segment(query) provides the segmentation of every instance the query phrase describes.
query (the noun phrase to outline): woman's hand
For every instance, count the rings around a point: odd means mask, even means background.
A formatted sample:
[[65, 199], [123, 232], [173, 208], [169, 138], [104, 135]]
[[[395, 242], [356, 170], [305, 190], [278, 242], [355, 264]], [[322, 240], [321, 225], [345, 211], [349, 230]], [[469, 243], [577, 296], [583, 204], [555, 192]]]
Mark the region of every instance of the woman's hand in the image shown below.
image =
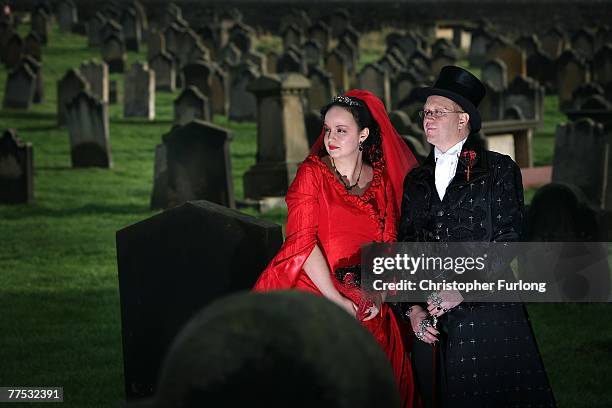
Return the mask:
[[375, 293], [364, 296], [361, 300], [357, 314], [357, 317], [362, 321], [368, 321], [373, 319], [379, 314], [382, 307], [383, 299], [384, 296], [379, 293]]
[[453, 308], [457, 306], [462, 303], [464, 299], [460, 292], [456, 290], [444, 290], [437, 293], [437, 299], [435, 296], [431, 296], [427, 299], [428, 307], [428, 312], [433, 316], [439, 317]]
[[356, 317], [356, 315], [358, 307], [357, 306], [353, 301], [346, 297], [338, 293], [338, 295], [333, 298], [329, 298], [331, 300], [343, 309], [349, 313], [352, 317]]
[[428, 318], [427, 312], [420, 306], [416, 305], [412, 306], [410, 314], [410, 320], [413, 331], [418, 338], [426, 343], [431, 344], [438, 341], [437, 335], [439, 335], [439, 331], [431, 326], [425, 327], [423, 331], [421, 327], [421, 322]]

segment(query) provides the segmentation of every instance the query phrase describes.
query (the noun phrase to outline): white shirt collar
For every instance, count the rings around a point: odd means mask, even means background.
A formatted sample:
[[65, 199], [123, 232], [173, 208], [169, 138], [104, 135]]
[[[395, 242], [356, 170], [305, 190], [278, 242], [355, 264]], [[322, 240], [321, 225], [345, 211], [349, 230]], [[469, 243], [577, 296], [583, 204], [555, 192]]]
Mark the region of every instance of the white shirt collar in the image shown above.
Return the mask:
[[434, 153], [436, 162], [441, 155], [454, 156], [458, 156], [460, 153], [464, 144], [467, 139], [467, 137], [466, 137], [454, 145], [445, 152], [442, 152], [438, 147], [434, 147]]

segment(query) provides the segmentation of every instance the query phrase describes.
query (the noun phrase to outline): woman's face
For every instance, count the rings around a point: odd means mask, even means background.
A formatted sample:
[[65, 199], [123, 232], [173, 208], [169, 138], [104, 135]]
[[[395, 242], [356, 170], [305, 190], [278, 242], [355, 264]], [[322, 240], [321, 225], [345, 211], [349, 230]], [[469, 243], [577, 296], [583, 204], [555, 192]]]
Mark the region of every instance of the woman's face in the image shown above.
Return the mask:
[[334, 160], [352, 157], [359, 153], [359, 142], [364, 141], [367, 137], [369, 130], [366, 128], [360, 131], [359, 127], [352, 114], [347, 110], [339, 106], [334, 106], [327, 111], [324, 120], [324, 142], [327, 152]]

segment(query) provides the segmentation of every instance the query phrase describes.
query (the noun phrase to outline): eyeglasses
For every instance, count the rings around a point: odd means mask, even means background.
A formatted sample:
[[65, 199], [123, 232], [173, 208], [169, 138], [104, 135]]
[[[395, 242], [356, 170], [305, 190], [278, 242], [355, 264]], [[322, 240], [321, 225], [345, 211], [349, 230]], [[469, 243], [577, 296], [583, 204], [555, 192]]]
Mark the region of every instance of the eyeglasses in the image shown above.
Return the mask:
[[453, 111], [433, 110], [421, 110], [418, 112], [421, 119], [425, 119], [427, 117], [431, 117], [435, 119], [437, 119], [441, 118], [445, 116], [449, 113], [466, 113], [463, 111]]

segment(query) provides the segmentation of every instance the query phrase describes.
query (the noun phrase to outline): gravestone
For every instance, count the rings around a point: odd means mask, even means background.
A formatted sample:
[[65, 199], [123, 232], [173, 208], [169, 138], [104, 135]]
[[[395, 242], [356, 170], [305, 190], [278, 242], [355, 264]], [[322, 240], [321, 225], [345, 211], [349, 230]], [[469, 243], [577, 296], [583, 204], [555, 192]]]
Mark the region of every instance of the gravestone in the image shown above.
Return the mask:
[[79, 69], [79, 72], [89, 85], [90, 89], [89, 90], [91, 94], [105, 103], [109, 103], [109, 73], [108, 66], [105, 62], [100, 62], [94, 59], [82, 63]]
[[57, 18], [59, 26], [60, 31], [65, 32], [71, 32], [73, 25], [77, 23], [78, 19], [77, 8], [72, 0], [63, 0], [58, 4], [57, 13]]
[[484, 28], [477, 28], [472, 34], [471, 42], [470, 47], [468, 59], [471, 66], [479, 66], [483, 64], [486, 60], [491, 59], [487, 57], [487, 51], [491, 42], [492, 42], [493, 38]]
[[512, 81], [516, 76], [526, 76], [526, 57], [523, 51], [506, 40], [500, 37], [498, 37], [492, 41], [487, 51], [487, 55], [488, 59], [500, 59], [506, 64], [508, 81]]
[[231, 77], [230, 90], [229, 120], [238, 121], [252, 121], [256, 120], [257, 110], [257, 102], [255, 96], [247, 90], [248, 84], [259, 77], [259, 71], [247, 63], [242, 63]]
[[247, 53], [252, 49], [252, 45], [253, 41], [256, 36], [254, 29], [242, 23], [236, 23], [229, 31], [229, 42], [235, 44], [242, 53]]
[[345, 9], [335, 9], [332, 14], [330, 24], [333, 37], [339, 37], [341, 33], [345, 31], [350, 22], [350, 16], [349, 12]]
[[303, 53], [305, 62], [309, 70], [320, 65], [323, 53], [321, 45], [315, 40], [307, 40], [302, 46]]
[[174, 3], [168, 3], [163, 17], [163, 25], [170, 25], [174, 23], [178, 20], [182, 20], [183, 18], [182, 10], [179, 6]]
[[93, 48], [101, 46], [103, 41], [102, 32], [102, 28], [106, 25], [107, 21], [106, 17], [100, 12], [97, 12], [94, 17], [89, 20], [88, 31], [88, 47]]
[[495, 59], [488, 61], [483, 64], [481, 70], [481, 80], [484, 82], [488, 82], [491, 87], [497, 91], [501, 91], [505, 89], [508, 85], [508, 80], [506, 64], [500, 59]]
[[302, 56], [290, 49], [283, 53], [278, 59], [276, 72], [281, 73], [294, 73], [305, 74], [307, 70], [306, 61], [300, 57]]
[[409, 58], [408, 66], [410, 66], [423, 77], [427, 77], [431, 76], [431, 61], [428, 55], [421, 49], [417, 49]]
[[591, 59], [594, 53], [595, 49], [595, 37], [593, 32], [584, 28], [581, 28], [572, 36], [571, 41], [571, 48], [577, 53], [587, 60]]
[[[235, 208], [232, 179], [229, 146], [231, 135], [228, 130], [203, 121], [194, 120], [183, 126], [176, 126], [167, 134], [163, 136], [163, 141], [166, 158], [166, 186], [155, 186], [155, 189], [166, 192], [156, 196], [166, 199], [159, 202], [152, 202], [153, 208], [171, 208], [193, 200], [207, 200], [231, 208]], [[155, 174], [155, 179], [160, 180], [159, 174]]]
[[125, 44], [121, 38], [115, 34], [111, 34], [110, 36], [105, 38], [102, 45], [102, 60], [108, 65], [110, 73], [123, 73], [125, 69], [125, 65], [127, 60], [127, 56], [125, 48]]
[[304, 121], [303, 94], [310, 86], [308, 79], [298, 74], [279, 74], [275, 75], [264, 75], [251, 83], [248, 89], [256, 95], [258, 108], [257, 123], [257, 162], [244, 174], [244, 197], [258, 199], [269, 196], [283, 196], [294, 177], [300, 163], [307, 156], [309, 148]]
[[608, 43], [598, 50], [594, 56], [592, 66], [593, 76], [593, 80], [598, 82], [605, 86], [612, 83], [612, 43]]
[[318, 19], [313, 25], [309, 27], [308, 32], [308, 38], [318, 42], [322, 49], [322, 53], [325, 54], [329, 49], [331, 38], [331, 28], [322, 21]]
[[553, 27], [546, 32], [541, 38], [542, 52], [552, 59], [557, 59], [561, 54], [565, 46], [565, 41], [563, 31], [557, 27]]
[[155, 118], [155, 73], [149, 68], [147, 63], [143, 63], [137, 62], [132, 65], [129, 71], [125, 74], [124, 91], [125, 95], [124, 100], [124, 117], [143, 117], [152, 120]]
[[254, 51], [251, 51], [242, 55], [242, 61], [249, 63], [255, 67], [261, 73], [267, 73], [267, 61], [266, 56], [258, 52]]
[[221, 67], [216, 64], [212, 64], [213, 69], [211, 77], [211, 92], [210, 97], [213, 113], [226, 116], [228, 115], [229, 107], [229, 79], [227, 74]]
[[325, 63], [325, 70], [330, 73], [336, 86], [336, 93], [342, 93], [350, 89], [349, 74], [347, 64], [346, 57], [335, 48], [326, 58]]
[[128, 400], [149, 396], [153, 393], [162, 361], [170, 348], [172, 342], [183, 326], [194, 314], [212, 301], [233, 292], [249, 290], [261, 272], [276, 253], [282, 244], [282, 230], [280, 226], [207, 201], [196, 201], [168, 210], [118, 231], [116, 235], [124, 358], [125, 392]]
[[125, 41], [123, 30], [121, 25], [115, 20], [111, 19], [107, 19], [105, 24], [102, 27], [100, 33], [102, 40], [102, 45], [106, 39], [112, 35], [113, 35], [121, 39], [122, 42], [126, 42]]
[[25, 110], [29, 109], [31, 104], [32, 104], [36, 87], [36, 75], [32, 70], [29, 65], [24, 63], [25, 64], [20, 64], [7, 75], [4, 95], [3, 108], [25, 109]]
[[31, 31], [36, 33], [39, 37], [42, 43], [46, 45], [48, 43], [48, 39], [50, 31], [51, 24], [50, 19], [50, 15], [42, 8], [37, 8], [31, 15]]
[[23, 56], [24, 50], [24, 43], [18, 33], [14, 33], [10, 35], [6, 43], [4, 54], [5, 55], [4, 60], [5, 64], [8, 69], [16, 68]]
[[210, 61], [210, 53], [208, 49], [203, 45], [201, 41], [198, 40], [195, 44], [191, 49], [187, 55], [187, 62], [204, 61]]
[[[177, 42], [176, 52], [175, 54], [178, 61], [178, 66], [181, 67], [193, 60], [190, 58], [194, 48], [198, 47], [199, 40], [198, 36], [192, 29], [186, 29], [178, 35]], [[208, 59], [208, 56], [205, 56], [205, 59]]]
[[15, 130], [5, 130], [0, 141], [0, 204], [32, 203], [34, 196], [34, 191], [33, 184], [34, 180], [33, 151], [31, 143], [24, 143], [18, 138]]
[[72, 101], [80, 92], [85, 91], [90, 92], [91, 88], [90, 84], [80, 72], [78, 69], [69, 69], [66, 73], [57, 83], [57, 107], [58, 125], [62, 125], [66, 124], [66, 105]]
[[171, 54], [175, 59], [178, 65], [179, 62], [178, 57], [178, 43], [181, 33], [186, 29], [181, 27], [176, 24], [171, 24], [164, 29], [162, 33], [165, 41], [165, 50]]
[[541, 44], [536, 34], [533, 34], [520, 37], [515, 43], [525, 54], [527, 59], [532, 55], [537, 52], [541, 52]]
[[355, 74], [357, 66], [358, 58], [357, 46], [345, 38], [342, 38], [338, 43], [336, 47], [337, 50], [346, 57], [345, 59], [348, 71], [351, 76]]
[[158, 32], [159, 31], [149, 32], [148, 40], [147, 57], [149, 61], [150, 61], [156, 56], [162, 53], [162, 52], [166, 52], [166, 47], [165, 38], [162, 33]]
[[139, 52], [142, 39], [142, 30], [141, 21], [134, 7], [128, 7], [123, 10], [121, 17], [121, 24], [123, 31], [126, 48], [129, 51]]
[[20, 63], [25, 64], [31, 69], [33, 74], [35, 75], [34, 86], [35, 87], [32, 102], [38, 104], [44, 102], [44, 84], [43, 75], [42, 64], [27, 54]]
[[117, 83], [117, 80], [109, 80], [109, 104], [115, 104], [122, 103], [123, 99], [122, 96], [119, 91]]
[[594, 82], [590, 82], [582, 85], [576, 88], [572, 94], [572, 108], [578, 110], [590, 99], [595, 96], [604, 97], [605, 93], [604, 88], [599, 84]]
[[561, 110], [571, 108], [571, 102], [572, 94], [577, 87], [590, 81], [590, 74], [587, 63], [572, 50], [566, 50], [559, 57], [556, 64], [557, 76], [557, 88], [559, 99], [559, 105]]
[[212, 118], [212, 108], [208, 98], [201, 93], [197, 87], [193, 86], [189, 86], [183, 90], [174, 102], [174, 124], [179, 125], [185, 125], [195, 119], [210, 122]]
[[81, 91], [75, 96], [73, 100], [66, 105], [66, 116], [70, 142], [72, 167], [76, 168], [83, 167], [95, 167], [110, 168], [112, 165], [109, 135], [109, 130], [108, 109], [106, 104], [85, 91]]
[[450, 50], [446, 48], [442, 48], [434, 54], [431, 60], [430, 67], [430, 73], [436, 77], [438, 76], [442, 67], [449, 65], [455, 65], [456, 61], [456, 53], [454, 53]]
[[24, 43], [23, 54], [30, 56], [38, 61], [42, 61], [42, 45], [40, 39], [36, 33], [31, 32], [26, 37]]
[[308, 78], [311, 85], [307, 92], [308, 94], [309, 109], [318, 111], [330, 102], [335, 94], [335, 86], [331, 74], [318, 67], [314, 67], [309, 72]]
[[380, 98], [384, 105], [388, 110], [391, 109], [390, 84], [388, 73], [376, 64], [369, 63], [365, 65], [361, 72], [358, 75], [358, 82], [360, 89], [367, 89]]
[[267, 67], [265, 71], [267, 74], [273, 74], [277, 73], [277, 68], [279, 56], [278, 53], [273, 50], [271, 50], [266, 53], [266, 67]]
[[218, 60], [218, 52], [221, 46], [220, 41], [220, 27], [218, 23], [210, 23], [202, 26], [196, 31], [203, 45], [209, 50], [211, 59]]
[[222, 64], [227, 67], [236, 67], [240, 62], [242, 58], [242, 53], [234, 43], [229, 43], [219, 51], [219, 59]]
[[392, 78], [391, 85], [392, 108], [397, 108], [400, 102], [409, 96], [414, 88], [422, 84], [416, 73], [411, 69], [402, 69]]
[[536, 80], [545, 87], [547, 93], [556, 93], [557, 82], [556, 77], [557, 74], [555, 61], [551, 59], [548, 55], [538, 50], [527, 58], [527, 76]]
[[184, 83], [184, 87], [195, 86], [204, 95], [210, 98], [212, 94], [211, 86], [212, 84], [212, 77], [214, 69], [211, 63], [201, 62], [195, 62], [187, 64], [183, 69]]
[[488, 81], [484, 81], [483, 84], [486, 90], [486, 94], [479, 105], [478, 110], [483, 121], [495, 121], [502, 120], [504, 115], [504, 91], [493, 88]]
[[291, 25], [296, 25], [299, 29], [303, 31], [311, 26], [311, 20], [307, 12], [303, 10], [296, 9], [292, 9], [290, 13], [285, 15], [281, 19], [279, 32], [284, 32], [285, 28]]
[[285, 27], [281, 34], [283, 45], [283, 49], [286, 50], [290, 47], [293, 46], [301, 47], [303, 40], [303, 34], [301, 28], [298, 26], [293, 24]]
[[174, 92], [176, 88], [176, 70], [175, 61], [169, 53], [165, 52], [161, 52], [149, 60], [149, 64], [155, 75], [156, 91]]
[[612, 190], [607, 182], [610, 174], [609, 154], [611, 138], [604, 130], [602, 125], [586, 118], [574, 122], [558, 125], [556, 130], [553, 163], [552, 182], [557, 183], [564, 183], [576, 185], [583, 191], [590, 203], [600, 208], [612, 208]]
[[538, 82], [530, 78], [518, 76], [509, 85], [504, 95], [504, 107], [518, 106], [524, 115], [524, 119], [543, 120], [544, 98], [544, 89], [540, 86]]

